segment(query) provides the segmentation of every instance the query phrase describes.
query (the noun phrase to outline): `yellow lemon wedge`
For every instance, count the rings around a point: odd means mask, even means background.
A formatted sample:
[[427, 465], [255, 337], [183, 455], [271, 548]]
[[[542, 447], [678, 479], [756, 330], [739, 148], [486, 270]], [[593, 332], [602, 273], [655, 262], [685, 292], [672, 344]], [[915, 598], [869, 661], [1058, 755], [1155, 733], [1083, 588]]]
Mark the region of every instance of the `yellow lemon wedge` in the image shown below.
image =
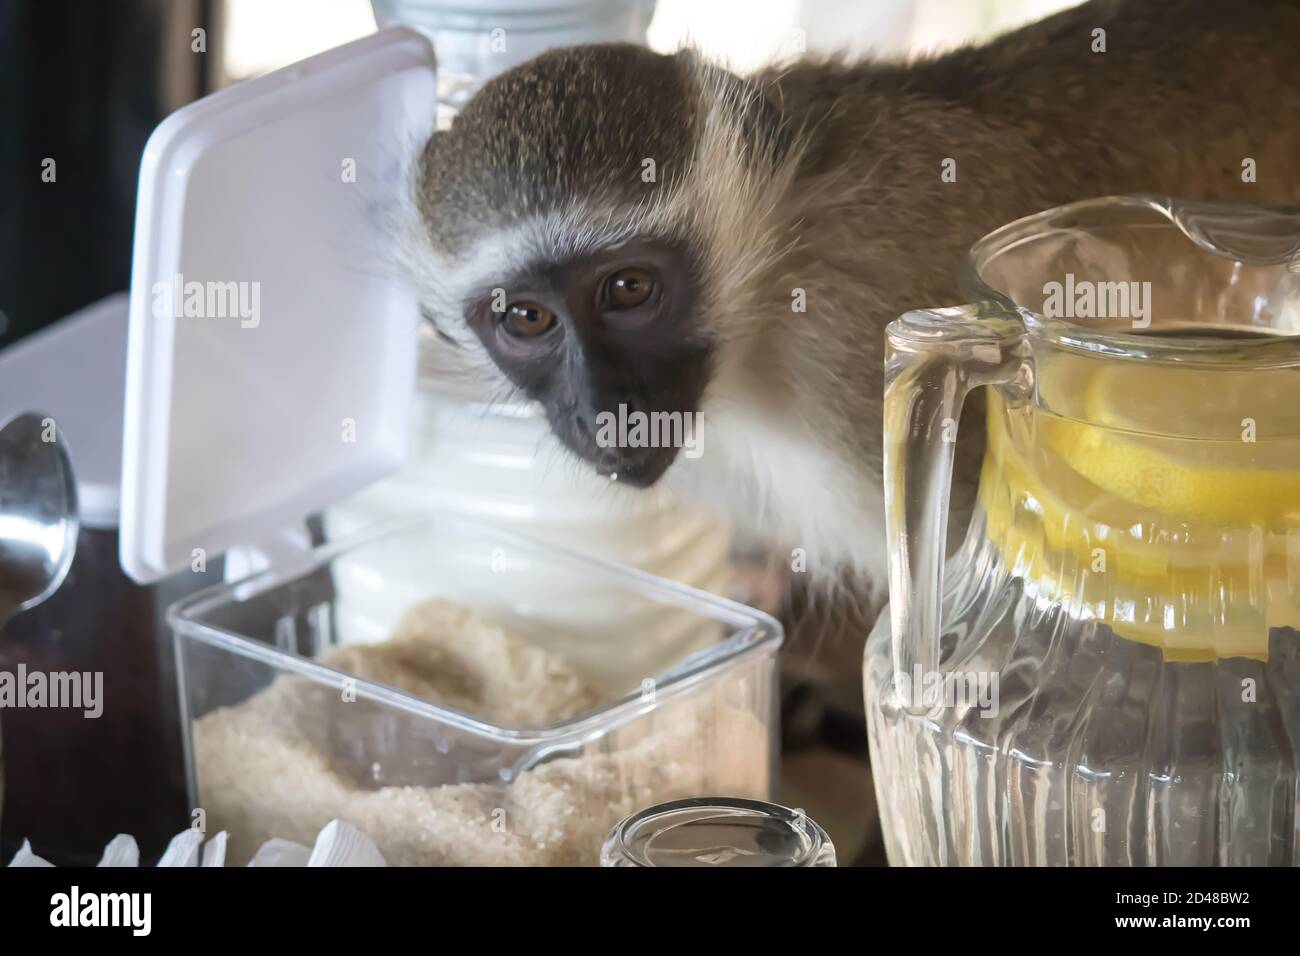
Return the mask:
[[994, 396], [989, 405], [989, 440], [980, 492], [986, 532], [1008, 563], [1049, 599], [1063, 602], [1072, 613], [1103, 621], [1121, 636], [1159, 646], [1170, 659], [1201, 660], [1232, 656], [1267, 657], [1269, 628], [1300, 627], [1300, 372], [1219, 372], [1193, 376], [1185, 369], [1146, 368], [1135, 364], [1093, 367], [1073, 383], [1076, 418], [1057, 417], [1035, 407], [1008, 409]]
[[1048, 442], [1077, 473], [1119, 498], [1189, 521], [1282, 530], [1300, 525], [1300, 370], [1210, 371], [1129, 364], [1099, 368], [1085, 383], [1083, 409], [1086, 422], [1054, 420], [1045, 431]]

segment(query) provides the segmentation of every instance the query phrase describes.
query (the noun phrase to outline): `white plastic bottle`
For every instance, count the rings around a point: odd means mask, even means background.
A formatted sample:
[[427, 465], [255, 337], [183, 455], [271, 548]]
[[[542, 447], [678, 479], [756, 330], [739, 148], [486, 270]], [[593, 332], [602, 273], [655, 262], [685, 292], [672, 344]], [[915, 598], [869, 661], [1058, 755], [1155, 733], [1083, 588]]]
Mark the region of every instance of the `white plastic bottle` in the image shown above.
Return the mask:
[[643, 44], [657, 0], [371, 0], [378, 26], [401, 25], [417, 28], [432, 38], [438, 59], [439, 97], [446, 115], [440, 114], [439, 123], [443, 126], [477, 88], [489, 78], [552, 47], [581, 43], [622, 41]]

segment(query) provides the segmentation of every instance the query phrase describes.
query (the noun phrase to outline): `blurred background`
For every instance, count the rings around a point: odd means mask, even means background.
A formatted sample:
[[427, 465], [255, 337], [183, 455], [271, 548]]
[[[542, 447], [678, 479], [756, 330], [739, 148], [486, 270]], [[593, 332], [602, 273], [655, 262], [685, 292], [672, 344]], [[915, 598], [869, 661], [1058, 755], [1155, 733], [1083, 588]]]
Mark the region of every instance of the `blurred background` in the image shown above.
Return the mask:
[[[702, 0], [658, 0], [648, 31], [649, 45], [667, 53], [688, 42], [744, 71], [796, 53], [801, 29], [807, 50], [891, 56], [912, 55], [973, 41], [1075, 4], [1079, 0]], [[226, 44], [222, 59], [225, 82], [253, 76], [370, 32], [376, 24], [370, 0], [227, 0]]]
[[[147, 859], [187, 820], [174, 673], [164, 611], [174, 599], [223, 576], [219, 561], [204, 574], [142, 588], [126, 579], [117, 564], [122, 371], [125, 351], [125, 301], [100, 301], [129, 287], [139, 158], [151, 131], [167, 114], [204, 95], [368, 34], [381, 25], [406, 22], [432, 33], [440, 60], [440, 111], [452, 111], [481, 80], [551, 42], [628, 36], [667, 52], [689, 43], [742, 72], [809, 52], [910, 58], [983, 38], [1072, 5], [1069, 0], [526, 0], [0, 0], [0, 281], [0, 421], [37, 403], [56, 415], [69, 432], [83, 506], [77, 558], [63, 587], [44, 604], [0, 630], [0, 669], [103, 670], [106, 698], [131, 701], [90, 722], [70, 713], [5, 710], [2, 721], [6, 792], [0, 859], [8, 859], [24, 835], [56, 862], [95, 862], [99, 848], [118, 831], [136, 834]], [[782, 655], [783, 802], [805, 809], [831, 832], [843, 863], [883, 863], [867, 761], [859, 666], [871, 609], [822, 606], [743, 555], [735, 562], [747, 589], [732, 595], [781, 614], [790, 635]], [[378, 499], [410, 503], [430, 488], [423, 473], [379, 492]], [[485, 56], [488, 30], [502, 18], [512, 19], [509, 57]], [[57, 320], [98, 302], [62, 335], [36, 335]], [[514, 29], [544, 11], [547, 29]], [[592, 528], [572, 528], [576, 540], [593, 541]], [[588, 494], [575, 478], [565, 493]]]
[[[6, 131], [0, 149], [0, 347], [127, 285], [135, 179], [139, 155], [150, 131], [165, 114], [207, 92], [280, 67], [374, 31], [377, 17], [370, 0], [27, 0], [0, 0], [1, 121]], [[1072, 5], [1068, 0], [658, 0], [646, 35], [651, 46], [667, 52], [689, 42], [743, 71], [806, 50], [907, 57], [970, 42]], [[435, 4], [413, 0], [379, 0], [386, 13], [415, 15]], [[60, 189], [46, 189], [37, 172], [46, 157], [60, 157]], [[194, 30], [202, 30], [203, 50], [195, 50]], [[459, 0], [453, 7], [474, 7], [468, 0]]]

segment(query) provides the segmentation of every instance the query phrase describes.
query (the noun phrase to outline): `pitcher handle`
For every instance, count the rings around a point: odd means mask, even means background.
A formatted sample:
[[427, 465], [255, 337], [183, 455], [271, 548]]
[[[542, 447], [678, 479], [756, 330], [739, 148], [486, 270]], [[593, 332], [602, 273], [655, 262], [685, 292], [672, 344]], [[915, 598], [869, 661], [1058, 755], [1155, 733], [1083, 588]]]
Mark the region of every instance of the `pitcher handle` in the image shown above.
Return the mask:
[[[1019, 376], [1027, 351], [1024, 326], [1015, 314], [988, 304], [913, 311], [890, 323], [886, 331], [883, 471], [889, 570], [892, 656], [895, 675], [931, 674], [938, 671], [940, 615], [950, 493], [957, 425], [966, 395], [973, 387], [1014, 382]], [[915, 704], [909, 710], [925, 710]]]

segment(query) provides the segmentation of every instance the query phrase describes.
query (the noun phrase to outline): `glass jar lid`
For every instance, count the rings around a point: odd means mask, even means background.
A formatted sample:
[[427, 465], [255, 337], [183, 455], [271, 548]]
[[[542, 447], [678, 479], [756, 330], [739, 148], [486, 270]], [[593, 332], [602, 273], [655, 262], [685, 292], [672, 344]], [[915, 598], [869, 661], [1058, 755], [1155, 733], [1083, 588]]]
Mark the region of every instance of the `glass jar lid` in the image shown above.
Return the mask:
[[796, 867], [836, 865], [834, 846], [824, 830], [800, 810], [755, 800], [726, 798], [697, 798], [664, 803], [630, 815], [614, 827], [601, 850], [602, 867]]

